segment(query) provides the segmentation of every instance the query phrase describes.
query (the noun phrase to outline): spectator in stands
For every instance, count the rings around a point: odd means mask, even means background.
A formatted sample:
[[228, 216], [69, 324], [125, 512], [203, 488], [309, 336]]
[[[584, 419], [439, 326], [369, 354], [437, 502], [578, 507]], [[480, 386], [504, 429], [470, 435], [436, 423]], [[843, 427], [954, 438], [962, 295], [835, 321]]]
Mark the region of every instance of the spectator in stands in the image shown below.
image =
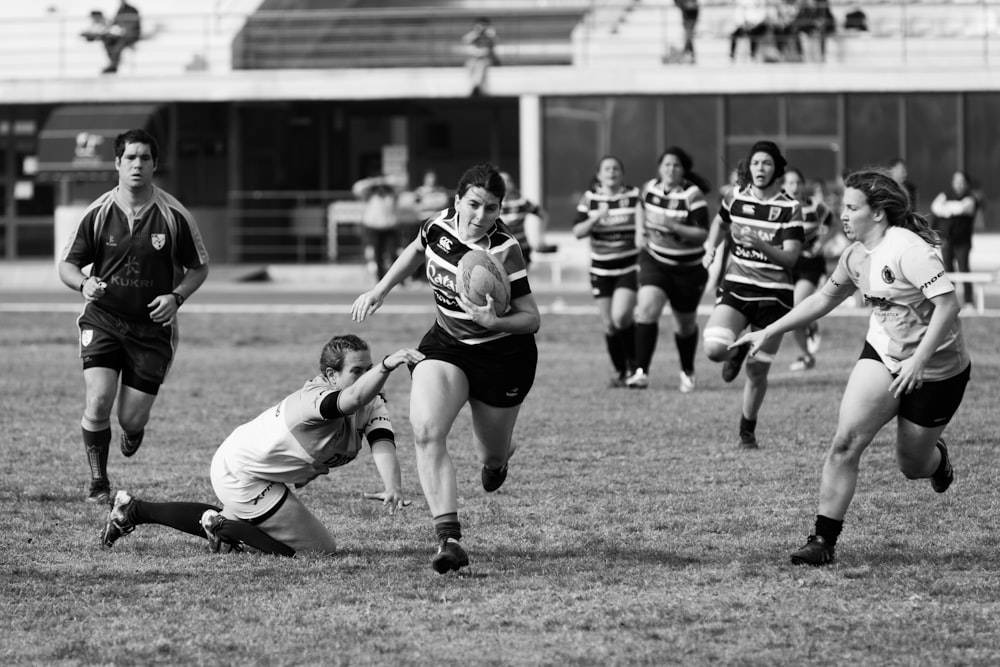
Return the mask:
[[855, 5], [850, 12], [847, 13], [845, 17], [844, 29], [848, 31], [868, 31], [867, 17], [865, 13], [859, 5]]
[[[970, 272], [969, 260], [974, 225], [980, 205], [968, 176], [964, 171], [956, 171], [952, 177], [950, 188], [938, 194], [931, 204], [933, 226], [940, 236], [942, 241], [941, 252], [943, 263], [946, 271]], [[964, 286], [964, 304], [974, 304], [972, 284], [967, 282]]]
[[908, 180], [908, 171], [906, 163], [902, 158], [896, 158], [890, 164], [889, 170], [891, 175], [896, 182], [902, 186], [910, 198], [910, 206], [912, 210], [916, 211], [918, 207], [918, 192], [915, 184]]
[[768, 0], [735, 0], [736, 16], [735, 28], [730, 37], [730, 59], [735, 61], [737, 45], [740, 39], [746, 38], [749, 42], [750, 60], [756, 60], [759, 48], [763, 38], [769, 34], [768, 15]]
[[395, 260], [399, 249], [397, 204], [398, 190], [389, 176], [381, 175], [360, 180], [352, 186], [352, 191], [355, 196], [365, 202], [361, 223], [365, 259], [369, 270], [376, 280], [380, 280]]
[[693, 39], [699, 15], [699, 5], [698, 0], [675, 0], [675, 4], [680, 9], [682, 23], [684, 34], [684, 43], [682, 57], [682, 62], [695, 63], [695, 53], [693, 43]]
[[480, 96], [484, 94], [488, 69], [492, 66], [496, 66], [500, 63], [495, 51], [497, 34], [489, 19], [484, 17], [476, 18], [472, 29], [462, 37], [462, 43], [471, 48], [471, 54], [465, 65], [469, 69], [472, 86], [471, 96]]
[[92, 25], [82, 34], [89, 41], [102, 40], [110, 62], [102, 73], [115, 73], [118, 69], [122, 53], [127, 48], [137, 43], [141, 36], [141, 22], [138, 10], [125, 0], [121, 0], [120, 5], [111, 23], [105, 26], [103, 13], [96, 11], [91, 12]]
[[799, 0], [773, 0], [768, 9], [768, 23], [770, 30], [770, 35], [773, 39], [773, 46], [769, 43], [763, 55], [766, 62], [795, 61], [802, 59], [794, 29], [794, 22], [799, 12], [800, 4]]
[[793, 37], [798, 46], [803, 61], [820, 62], [825, 61], [827, 37], [835, 31], [835, 20], [830, 9], [828, 0], [802, 0], [799, 10], [792, 24]]

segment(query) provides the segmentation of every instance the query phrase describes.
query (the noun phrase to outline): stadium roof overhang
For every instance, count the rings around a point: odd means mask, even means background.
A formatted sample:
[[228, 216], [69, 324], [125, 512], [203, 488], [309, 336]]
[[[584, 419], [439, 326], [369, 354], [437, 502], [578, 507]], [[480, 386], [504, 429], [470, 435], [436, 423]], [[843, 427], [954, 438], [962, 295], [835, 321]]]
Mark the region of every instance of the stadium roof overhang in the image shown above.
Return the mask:
[[[37, 173], [39, 180], [67, 180], [82, 181], [106, 179], [109, 171], [115, 171], [114, 139], [117, 135], [129, 129], [141, 128], [151, 130], [160, 106], [156, 104], [123, 104], [119, 105], [68, 105], [57, 108], [51, 113], [39, 135], [37, 158]], [[163, 139], [154, 131], [160, 144]]]

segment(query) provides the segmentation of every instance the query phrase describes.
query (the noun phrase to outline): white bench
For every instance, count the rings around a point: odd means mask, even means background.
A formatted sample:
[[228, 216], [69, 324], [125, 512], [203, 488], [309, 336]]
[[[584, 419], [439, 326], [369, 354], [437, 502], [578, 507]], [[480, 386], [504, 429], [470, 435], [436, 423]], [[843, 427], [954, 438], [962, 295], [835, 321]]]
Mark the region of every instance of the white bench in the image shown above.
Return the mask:
[[995, 283], [997, 277], [995, 274], [987, 272], [948, 272], [946, 275], [951, 282], [956, 284], [956, 289], [959, 284], [972, 284], [976, 310], [980, 314], [985, 313], [985, 285]]

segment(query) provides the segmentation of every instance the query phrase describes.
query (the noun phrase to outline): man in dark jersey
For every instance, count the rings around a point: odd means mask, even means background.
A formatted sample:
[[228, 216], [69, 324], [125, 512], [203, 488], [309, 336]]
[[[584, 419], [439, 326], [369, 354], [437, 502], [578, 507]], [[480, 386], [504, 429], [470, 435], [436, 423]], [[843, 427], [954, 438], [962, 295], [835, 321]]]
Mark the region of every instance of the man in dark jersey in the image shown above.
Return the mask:
[[[58, 270], [61, 282], [82, 294], [86, 306], [78, 319], [86, 398], [81, 426], [91, 477], [88, 502], [109, 503], [111, 488], [106, 469], [111, 439], [110, 416], [117, 395], [117, 417], [122, 430], [119, 444], [124, 457], [133, 456], [141, 444], [152, 406], [170, 367], [178, 341], [177, 310], [203, 284], [208, 274], [208, 256], [194, 218], [174, 197], [152, 184], [158, 161], [158, 142], [142, 129], [132, 129], [115, 138], [115, 165], [118, 172], [118, 185], [92, 202], [61, 254]], [[82, 270], [90, 265], [89, 275]]]

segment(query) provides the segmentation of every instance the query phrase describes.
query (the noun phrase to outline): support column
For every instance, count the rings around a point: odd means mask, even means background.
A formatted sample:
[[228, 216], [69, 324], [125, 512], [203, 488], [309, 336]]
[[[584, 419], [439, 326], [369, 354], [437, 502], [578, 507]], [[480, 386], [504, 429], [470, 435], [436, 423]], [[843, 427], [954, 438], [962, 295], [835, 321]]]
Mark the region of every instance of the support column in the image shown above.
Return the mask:
[[542, 120], [540, 100], [539, 95], [522, 95], [519, 99], [519, 176], [518, 180], [521, 192], [528, 199], [543, 205], [542, 160], [543, 149], [542, 142]]

